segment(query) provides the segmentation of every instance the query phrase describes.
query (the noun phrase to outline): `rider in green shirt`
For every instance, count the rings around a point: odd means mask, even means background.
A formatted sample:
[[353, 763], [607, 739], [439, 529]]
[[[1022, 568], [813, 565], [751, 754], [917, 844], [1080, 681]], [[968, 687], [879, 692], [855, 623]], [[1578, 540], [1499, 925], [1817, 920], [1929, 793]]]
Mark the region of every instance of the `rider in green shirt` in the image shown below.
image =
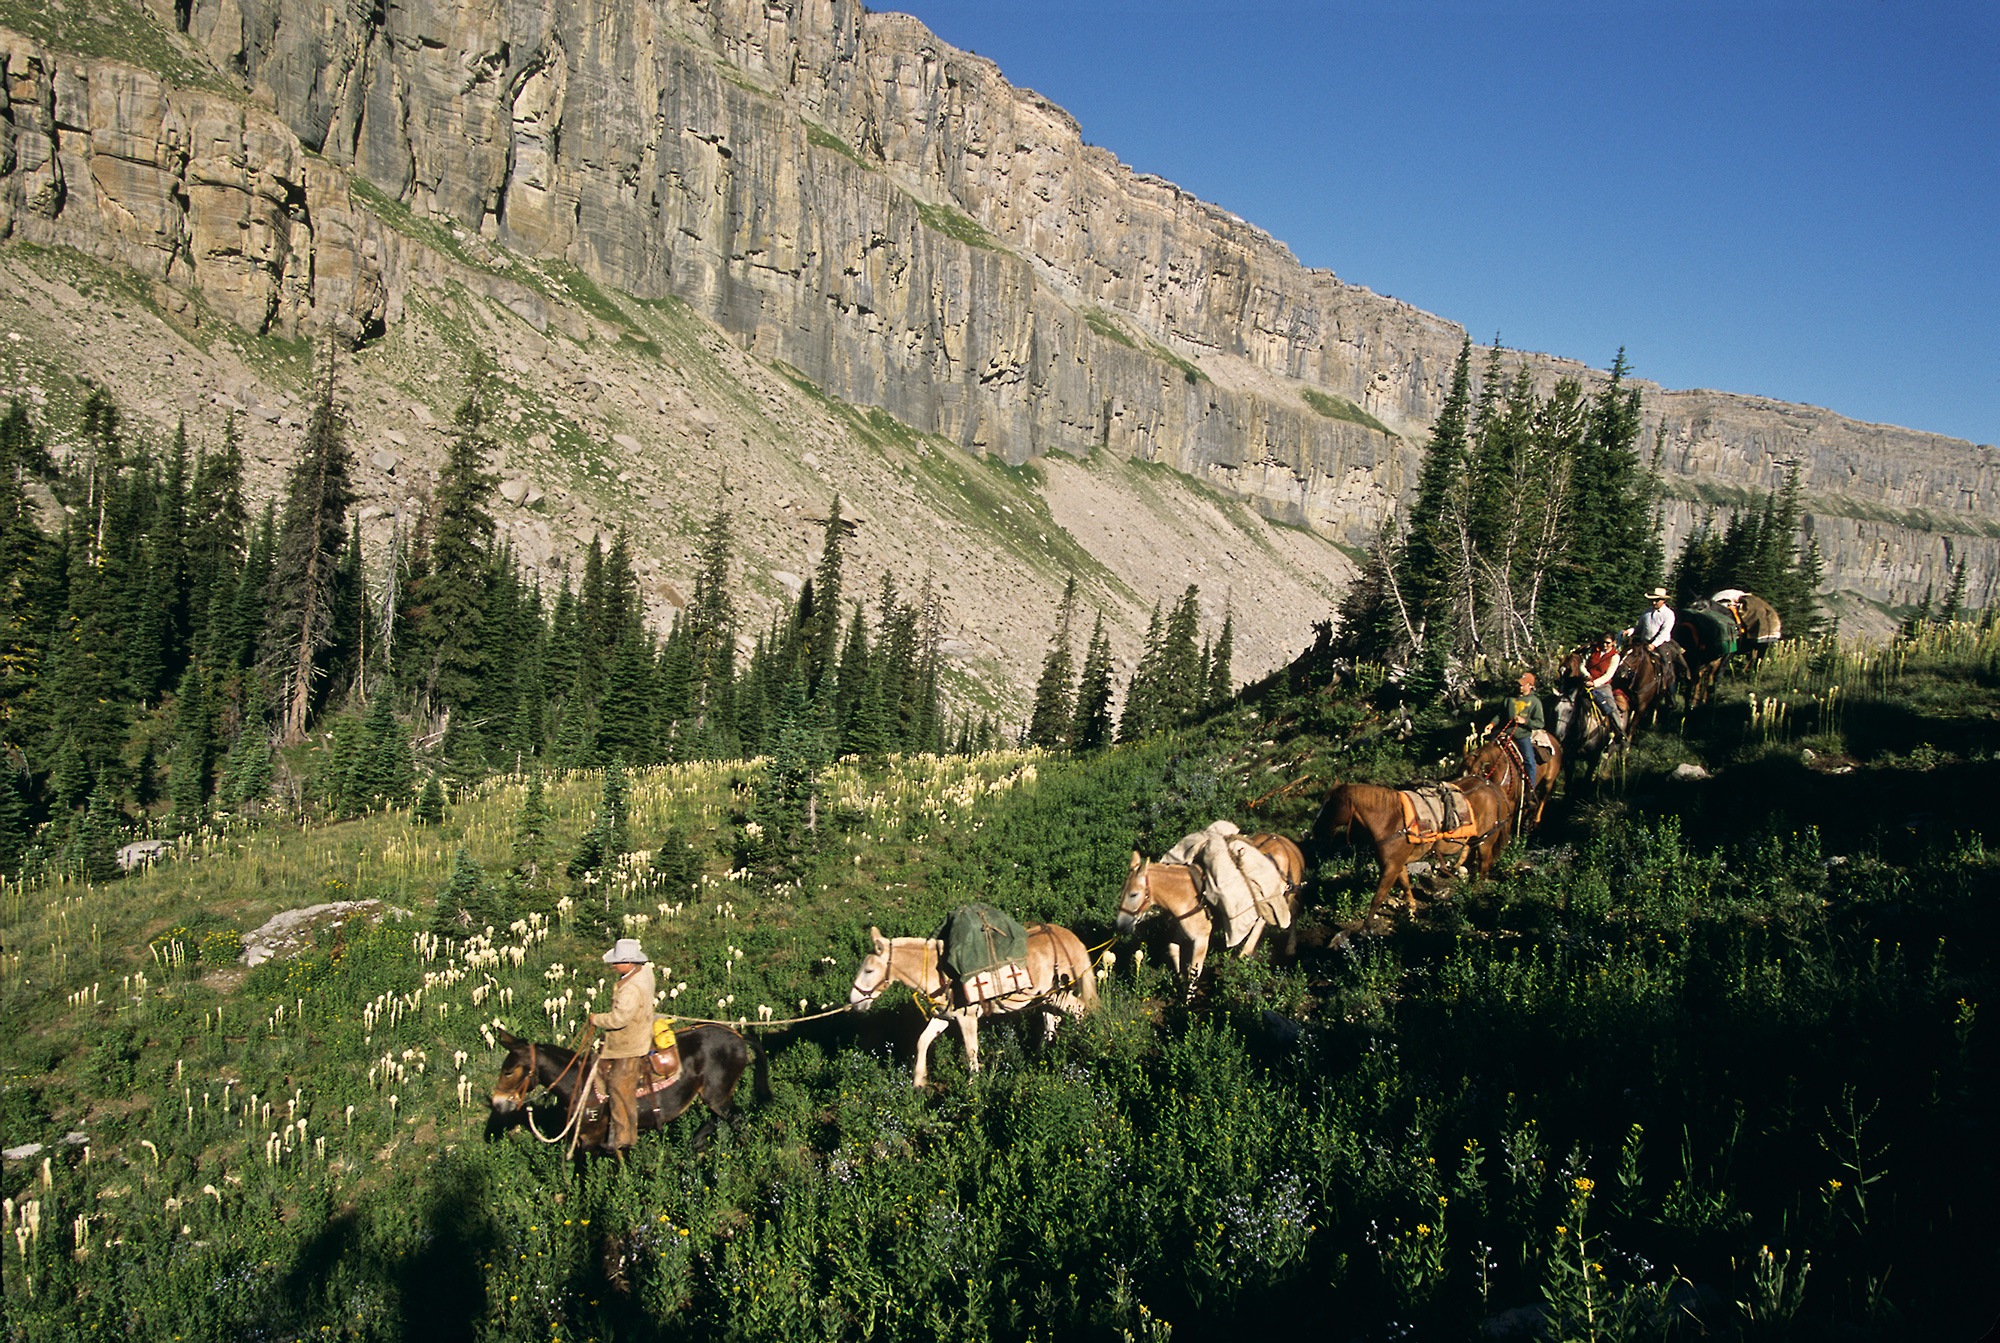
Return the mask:
[[1518, 694], [1505, 700], [1500, 713], [1486, 728], [1487, 736], [1495, 736], [1502, 730], [1509, 730], [1523, 758], [1525, 778], [1525, 795], [1533, 796], [1537, 785], [1537, 770], [1532, 732], [1545, 729], [1544, 709], [1536, 688], [1536, 677], [1532, 671], [1524, 671], [1519, 679]]

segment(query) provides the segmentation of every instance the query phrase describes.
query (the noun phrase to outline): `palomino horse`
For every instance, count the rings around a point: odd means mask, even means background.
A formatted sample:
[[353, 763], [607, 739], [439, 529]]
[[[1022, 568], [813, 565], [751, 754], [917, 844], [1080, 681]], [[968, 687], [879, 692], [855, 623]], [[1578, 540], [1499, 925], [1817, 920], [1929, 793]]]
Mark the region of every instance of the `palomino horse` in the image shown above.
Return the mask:
[[[636, 1108], [640, 1132], [660, 1129], [684, 1112], [699, 1095], [711, 1112], [692, 1140], [697, 1151], [707, 1146], [720, 1120], [740, 1121], [733, 1100], [734, 1088], [755, 1057], [755, 1094], [760, 1101], [771, 1096], [763, 1050], [731, 1029], [712, 1025], [694, 1025], [675, 1032], [682, 1066], [677, 1076], [657, 1091], [642, 1091]], [[525, 1109], [528, 1097], [540, 1087], [552, 1089], [561, 1101], [566, 1118], [579, 1123], [578, 1150], [602, 1150], [609, 1133], [609, 1105], [592, 1095], [576, 1115], [582, 1083], [591, 1061], [589, 1056], [552, 1043], [536, 1043], [498, 1030], [497, 1042], [508, 1051], [489, 1100], [495, 1119]], [[642, 1070], [641, 1087], [649, 1083]]]
[[1407, 910], [1415, 914], [1415, 896], [1407, 875], [1408, 863], [1427, 855], [1449, 864], [1476, 861], [1481, 877], [1489, 874], [1496, 856], [1512, 835], [1512, 810], [1506, 798], [1491, 783], [1477, 778], [1455, 782], [1470, 804], [1474, 834], [1464, 839], [1412, 838], [1407, 834], [1399, 790], [1367, 784], [1337, 784], [1330, 792], [1311, 828], [1310, 839], [1316, 851], [1324, 854], [1336, 831], [1349, 831], [1357, 822], [1369, 832], [1383, 874], [1368, 912], [1372, 916], [1380, 910], [1393, 886], [1401, 885]]
[[[1120, 901], [1116, 926], [1120, 936], [1130, 937], [1141, 917], [1153, 908], [1168, 914], [1167, 957], [1175, 973], [1183, 975], [1190, 993], [1199, 979], [1215, 928], [1212, 902], [1203, 870], [1182, 862], [1151, 862], [1134, 850]], [[1285, 836], [1267, 832], [1243, 837], [1247, 843], [1271, 860], [1285, 884], [1284, 898], [1288, 899], [1292, 925], [1296, 925], [1305, 868], [1304, 857], [1297, 844]], [[1266, 926], [1262, 919], [1253, 917], [1232, 948], [1243, 959], [1253, 954]], [[1295, 939], [1290, 928], [1273, 936], [1286, 944], [1273, 950], [1289, 956]]]
[[932, 1043], [949, 1025], [957, 1024], [971, 1072], [979, 1071], [977, 1024], [979, 1017], [1036, 1011], [1042, 1018], [1044, 1040], [1052, 1036], [1060, 1016], [1077, 1016], [1095, 1006], [1098, 992], [1084, 944], [1068, 929], [1046, 923], [1027, 925], [1027, 965], [1031, 988], [966, 1006], [951, 1005], [951, 989], [939, 965], [942, 941], [918, 937], [886, 938], [873, 926], [869, 931], [873, 947], [859, 967], [850, 994], [850, 1007], [867, 1011], [891, 981], [906, 984], [929, 1004], [932, 1016], [917, 1042], [913, 1086], [924, 1087], [927, 1076], [927, 1055]]
[[1539, 826], [1543, 811], [1551, 795], [1563, 761], [1563, 752], [1559, 743], [1555, 745], [1547, 762], [1538, 759], [1536, 786], [1531, 797], [1522, 798], [1524, 775], [1515, 743], [1510, 740], [1488, 742], [1467, 753], [1464, 774], [1482, 778], [1495, 785], [1507, 798], [1518, 832], [1525, 835]]

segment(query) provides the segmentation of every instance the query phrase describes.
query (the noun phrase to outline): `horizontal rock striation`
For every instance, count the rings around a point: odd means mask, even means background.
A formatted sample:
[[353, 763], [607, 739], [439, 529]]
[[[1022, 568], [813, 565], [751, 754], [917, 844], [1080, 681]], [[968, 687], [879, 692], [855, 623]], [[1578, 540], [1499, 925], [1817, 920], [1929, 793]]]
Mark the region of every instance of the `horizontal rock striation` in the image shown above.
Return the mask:
[[[1413, 486], [1422, 434], [1438, 408], [1464, 331], [1455, 324], [1305, 267], [1267, 233], [1087, 144], [1069, 114], [902, 15], [869, 13], [855, 0], [555, 0], [494, 6], [423, 0], [385, 7], [237, 0], [193, 9], [185, 39], [247, 94], [173, 90], [130, 68], [54, 60], [22, 39], [8, 39], [0, 230], [114, 259], [169, 286], [191, 289], [246, 328], [363, 338], [397, 318], [410, 287], [451, 279], [505, 288], [380, 225], [348, 173], [424, 218], [458, 225], [463, 245], [567, 260], [596, 281], [644, 298], [679, 297], [761, 359], [790, 365], [827, 392], [1010, 462], [1100, 450], [1167, 465], [1350, 544], [1364, 544]], [[1993, 449], [1752, 397], [1643, 384], [1649, 447], [1658, 444], [1683, 531], [1708, 501], [1759, 497], [1798, 458], [1833, 586], [1875, 603], [1910, 602], [1963, 556], [1975, 595], [1993, 598], [2000, 567]], [[1539, 380], [1604, 377], [1570, 361], [1525, 354]]]

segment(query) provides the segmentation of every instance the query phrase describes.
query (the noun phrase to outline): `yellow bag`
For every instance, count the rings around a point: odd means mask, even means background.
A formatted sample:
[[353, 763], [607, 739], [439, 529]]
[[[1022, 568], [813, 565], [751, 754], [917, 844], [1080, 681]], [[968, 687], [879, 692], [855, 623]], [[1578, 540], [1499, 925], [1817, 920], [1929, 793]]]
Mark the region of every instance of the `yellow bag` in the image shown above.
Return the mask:
[[661, 1016], [655, 1018], [653, 1025], [653, 1046], [655, 1051], [664, 1053], [675, 1048], [675, 1034], [672, 1023], [674, 1018]]

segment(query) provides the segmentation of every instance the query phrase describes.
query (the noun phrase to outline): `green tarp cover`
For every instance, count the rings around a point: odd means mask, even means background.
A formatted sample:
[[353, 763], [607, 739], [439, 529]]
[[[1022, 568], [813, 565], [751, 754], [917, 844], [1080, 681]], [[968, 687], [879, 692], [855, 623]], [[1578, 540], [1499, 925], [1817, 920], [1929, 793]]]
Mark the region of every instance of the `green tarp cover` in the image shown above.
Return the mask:
[[1735, 654], [1737, 631], [1733, 619], [1706, 611], [1683, 612], [1683, 618], [1689, 618], [1699, 624], [1704, 644], [1711, 647], [1719, 648], [1723, 655]]
[[988, 904], [974, 903], [960, 907], [948, 917], [941, 932], [943, 947], [941, 958], [944, 967], [958, 978], [964, 978], [1004, 963], [1025, 960], [1028, 935], [1023, 925], [1011, 915]]

